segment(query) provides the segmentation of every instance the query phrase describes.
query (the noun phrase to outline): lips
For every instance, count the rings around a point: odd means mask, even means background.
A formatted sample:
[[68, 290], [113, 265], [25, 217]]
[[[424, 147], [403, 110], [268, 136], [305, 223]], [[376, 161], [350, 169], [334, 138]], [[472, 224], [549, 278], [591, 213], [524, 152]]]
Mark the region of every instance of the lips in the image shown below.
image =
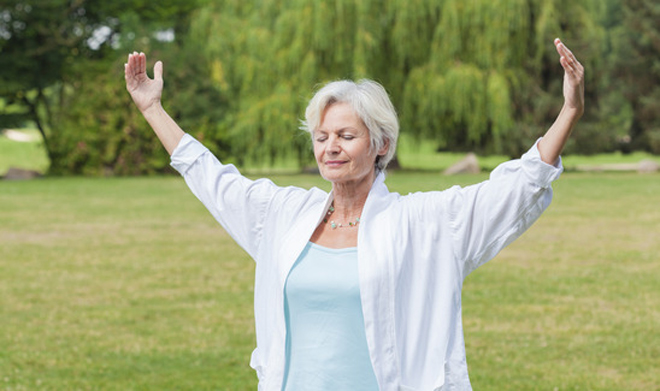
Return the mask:
[[343, 165], [343, 164], [347, 162], [344, 161], [332, 160], [331, 161], [327, 161], [326, 160], [325, 165], [331, 167], [335, 167]]

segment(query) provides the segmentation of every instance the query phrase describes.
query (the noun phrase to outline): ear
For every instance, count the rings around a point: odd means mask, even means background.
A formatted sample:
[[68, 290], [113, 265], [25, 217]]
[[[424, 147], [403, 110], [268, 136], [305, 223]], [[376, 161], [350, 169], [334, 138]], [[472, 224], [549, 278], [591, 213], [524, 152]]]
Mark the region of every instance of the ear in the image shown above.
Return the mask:
[[382, 156], [386, 154], [388, 152], [390, 144], [390, 140], [389, 139], [385, 139], [385, 142], [383, 146], [379, 149], [377, 154], [378, 156]]

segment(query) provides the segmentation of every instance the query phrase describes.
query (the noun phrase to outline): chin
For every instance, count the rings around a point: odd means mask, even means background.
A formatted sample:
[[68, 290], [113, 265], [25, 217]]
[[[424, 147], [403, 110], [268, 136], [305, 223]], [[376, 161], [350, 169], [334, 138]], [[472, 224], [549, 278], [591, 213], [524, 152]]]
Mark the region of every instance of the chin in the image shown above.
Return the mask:
[[342, 182], [346, 180], [344, 176], [331, 173], [327, 173], [321, 172], [321, 175], [326, 181], [334, 183]]

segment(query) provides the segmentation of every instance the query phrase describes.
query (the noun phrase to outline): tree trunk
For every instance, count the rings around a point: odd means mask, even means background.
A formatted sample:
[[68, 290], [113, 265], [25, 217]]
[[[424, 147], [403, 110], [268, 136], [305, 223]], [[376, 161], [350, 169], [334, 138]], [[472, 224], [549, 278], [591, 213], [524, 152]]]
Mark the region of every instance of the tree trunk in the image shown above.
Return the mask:
[[35, 102], [30, 101], [27, 97], [23, 97], [24, 103], [29, 107], [30, 115], [32, 119], [35, 123], [42, 137], [45, 149], [50, 162], [53, 163], [53, 154], [49, 144], [49, 140], [46, 134], [45, 129], [39, 117], [38, 110], [39, 97], [43, 96], [42, 92], [43, 91], [39, 90], [38, 96]]
[[388, 170], [393, 171], [401, 169], [401, 167], [400, 163], [398, 159], [398, 155], [396, 153], [388, 164], [386, 168]]

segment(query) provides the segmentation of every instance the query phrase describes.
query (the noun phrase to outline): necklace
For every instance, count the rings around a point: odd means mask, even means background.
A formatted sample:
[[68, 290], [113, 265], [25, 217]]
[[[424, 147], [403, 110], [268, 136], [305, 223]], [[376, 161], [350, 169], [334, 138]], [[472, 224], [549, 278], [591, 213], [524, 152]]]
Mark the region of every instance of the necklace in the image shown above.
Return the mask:
[[[348, 227], [354, 227], [358, 225], [360, 221], [360, 217], [356, 217], [355, 221], [350, 221], [347, 223], [338, 223], [333, 220], [330, 220], [329, 222], [332, 229]], [[329, 218], [331, 215], [335, 210], [332, 204], [329, 208], [325, 218], [323, 220], [324, 223], [328, 223]]]

